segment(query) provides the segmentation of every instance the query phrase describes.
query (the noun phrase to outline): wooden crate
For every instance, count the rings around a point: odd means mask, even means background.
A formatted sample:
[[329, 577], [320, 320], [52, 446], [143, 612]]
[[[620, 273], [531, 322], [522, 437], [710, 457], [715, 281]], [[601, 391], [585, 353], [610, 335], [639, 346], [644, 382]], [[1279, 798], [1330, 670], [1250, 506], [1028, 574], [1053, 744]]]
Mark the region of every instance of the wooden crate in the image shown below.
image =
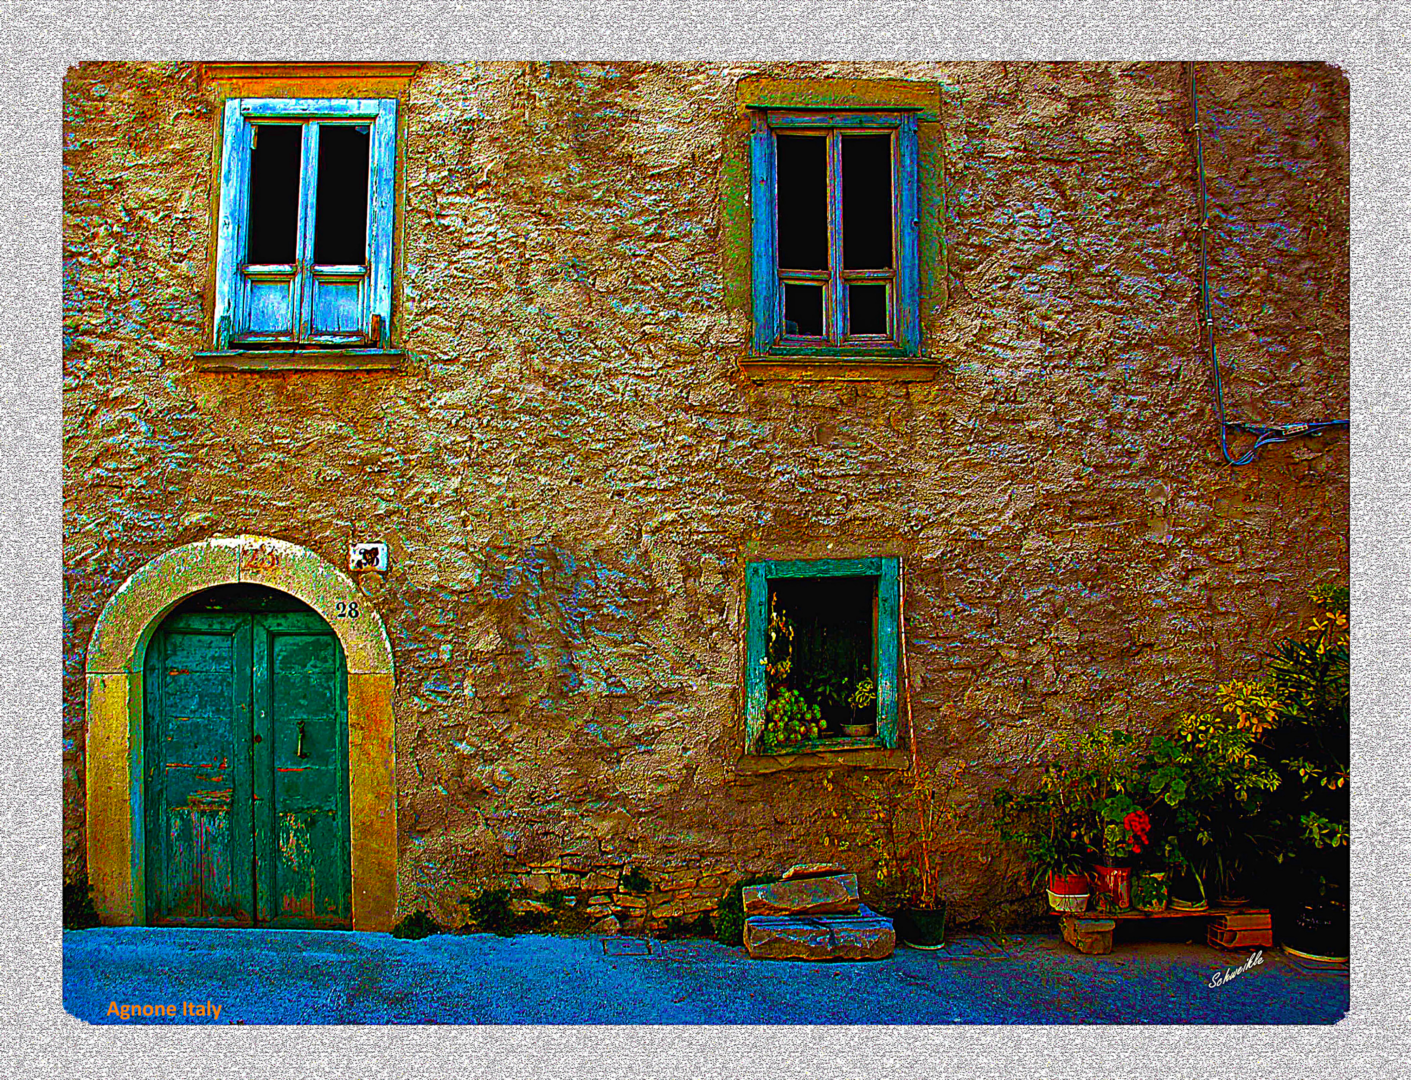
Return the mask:
[[1220, 930], [1213, 924], [1208, 927], [1207, 936], [1208, 944], [1212, 947], [1229, 950], [1246, 949], [1254, 947], [1272, 947], [1272, 927]]
[[1216, 913], [1212, 919], [1211, 927], [1220, 931], [1247, 930], [1266, 930], [1272, 927], [1270, 911], [1257, 909], [1249, 909], [1235, 912]]

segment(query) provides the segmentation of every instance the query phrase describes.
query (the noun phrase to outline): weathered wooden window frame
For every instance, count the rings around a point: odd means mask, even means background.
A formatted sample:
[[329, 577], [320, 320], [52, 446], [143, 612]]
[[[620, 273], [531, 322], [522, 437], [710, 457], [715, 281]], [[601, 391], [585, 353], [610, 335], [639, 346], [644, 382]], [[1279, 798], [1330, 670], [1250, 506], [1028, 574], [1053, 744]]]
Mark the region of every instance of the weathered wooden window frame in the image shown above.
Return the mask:
[[[919, 241], [919, 155], [916, 111], [760, 109], [751, 109], [751, 131], [753, 350], [758, 355], [828, 358], [871, 357], [903, 358], [919, 356], [921, 344]], [[784, 335], [783, 278], [778, 262], [778, 242], [776, 133], [781, 130], [824, 130], [829, 140], [828, 169], [828, 240], [830, 265], [825, 293], [825, 341]], [[893, 264], [889, 294], [889, 335], [848, 336], [845, 330], [846, 307], [841, 298], [850, 278], [866, 278], [866, 273], [843, 271], [842, 246], [839, 134], [844, 131], [857, 134], [887, 132], [893, 136]]]
[[766, 707], [766, 635], [769, 617], [769, 581], [786, 578], [871, 577], [877, 578], [877, 599], [874, 632], [875, 659], [874, 666], [877, 700], [876, 736], [811, 740], [790, 748], [789, 753], [806, 753], [814, 751], [896, 749], [898, 740], [899, 561], [896, 556], [855, 559], [781, 560], [752, 561], [746, 564], [746, 726], [744, 754], [758, 757], [755, 747], [764, 723]]
[[[251, 345], [308, 348], [390, 347], [395, 199], [396, 99], [286, 98], [231, 98], [224, 108], [220, 214], [218, 226], [214, 346], [218, 353]], [[319, 125], [331, 123], [367, 124], [370, 128], [367, 235], [367, 263], [362, 266], [316, 266], [312, 260]], [[248, 208], [252, 141], [255, 123], [289, 123], [303, 126], [296, 260], [292, 267], [249, 267], [245, 260], [248, 242]], [[292, 324], [287, 335], [277, 332], [256, 335], [249, 332], [251, 283], [286, 278], [292, 291]], [[359, 285], [356, 330], [313, 332], [315, 295], [319, 283]]]

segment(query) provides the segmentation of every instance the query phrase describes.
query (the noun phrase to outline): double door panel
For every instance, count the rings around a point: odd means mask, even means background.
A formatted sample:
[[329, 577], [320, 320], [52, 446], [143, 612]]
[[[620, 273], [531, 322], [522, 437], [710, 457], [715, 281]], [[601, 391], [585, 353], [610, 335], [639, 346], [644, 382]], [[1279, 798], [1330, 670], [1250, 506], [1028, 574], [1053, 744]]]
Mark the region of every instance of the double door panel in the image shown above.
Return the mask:
[[346, 704], [346, 673], [340, 643], [320, 617], [307, 613], [203, 613], [170, 616], [149, 644], [145, 669], [145, 812], [148, 921], [157, 925], [350, 927], [351, 923]]

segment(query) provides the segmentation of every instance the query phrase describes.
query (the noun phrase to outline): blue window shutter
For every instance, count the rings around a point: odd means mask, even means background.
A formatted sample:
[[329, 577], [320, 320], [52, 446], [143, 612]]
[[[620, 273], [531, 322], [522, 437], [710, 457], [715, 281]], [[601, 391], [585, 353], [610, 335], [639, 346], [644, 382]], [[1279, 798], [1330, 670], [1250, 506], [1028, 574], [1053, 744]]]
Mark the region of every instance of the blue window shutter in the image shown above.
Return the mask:
[[746, 569], [746, 666], [745, 679], [746, 701], [745, 705], [746, 723], [745, 753], [751, 752], [763, 726], [766, 708], [766, 635], [768, 620], [768, 585], [765, 563], [748, 563]]
[[218, 350], [228, 349], [230, 335], [244, 328], [243, 277], [238, 270], [246, 248], [245, 231], [248, 219], [247, 200], [248, 195], [251, 128], [242, 117], [240, 100], [226, 101], [224, 113], [220, 203], [218, 225], [214, 336], [214, 347]]
[[383, 347], [388, 346], [392, 309], [393, 250], [395, 207], [395, 158], [397, 115], [396, 99], [382, 99], [377, 102], [377, 116], [372, 128], [370, 160], [369, 209], [368, 215], [369, 301], [370, 315], [379, 317], [381, 338], [373, 344]]
[[877, 716], [877, 737], [886, 748], [895, 749], [898, 742], [898, 675], [899, 611], [898, 560], [894, 558], [880, 558], [876, 634], [877, 656], [876, 670]]
[[913, 114], [904, 115], [898, 134], [898, 197], [897, 201], [899, 248], [897, 289], [899, 294], [898, 313], [901, 321], [899, 344], [909, 356], [920, 353], [919, 224], [919, 197], [917, 117]]
[[775, 199], [776, 195], [776, 173], [773, 135], [763, 113], [753, 113], [751, 122], [752, 275], [754, 328], [754, 351], [763, 354], [778, 336], [778, 314]]

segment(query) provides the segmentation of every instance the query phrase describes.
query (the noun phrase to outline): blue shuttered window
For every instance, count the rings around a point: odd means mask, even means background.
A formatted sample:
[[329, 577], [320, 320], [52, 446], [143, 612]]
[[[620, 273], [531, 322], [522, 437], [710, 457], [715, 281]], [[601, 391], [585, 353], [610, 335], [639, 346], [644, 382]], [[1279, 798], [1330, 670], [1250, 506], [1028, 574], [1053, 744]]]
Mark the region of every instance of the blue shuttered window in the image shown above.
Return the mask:
[[751, 118], [752, 273], [756, 355], [839, 356], [917, 356], [920, 351], [919, 195], [917, 115], [913, 112], [859, 111], [810, 112], [757, 108]]
[[231, 99], [225, 103], [217, 259], [215, 339], [216, 350], [295, 346], [388, 347], [392, 304], [396, 99]]

